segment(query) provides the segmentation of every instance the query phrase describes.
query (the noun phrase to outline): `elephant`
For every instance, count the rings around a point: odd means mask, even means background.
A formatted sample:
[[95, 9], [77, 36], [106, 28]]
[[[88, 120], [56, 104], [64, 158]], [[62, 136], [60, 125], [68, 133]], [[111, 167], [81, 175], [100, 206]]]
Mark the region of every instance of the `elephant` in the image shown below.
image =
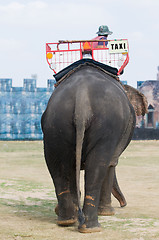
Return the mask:
[[[74, 224], [78, 220], [79, 224], [78, 229], [81, 233], [99, 232], [101, 229], [98, 219], [98, 215], [105, 215], [113, 213], [113, 209], [111, 205], [111, 192], [119, 200], [121, 205], [127, 202], [122, 203], [125, 199], [121, 192], [117, 182], [115, 170], [119, 157], [131, 141], [136, 121], [135, 112], [133, 107], [128, 98], [127, 94], [130, 88], [124, 88], [115, 76], [100, 67], [90, 63], [81, 64], [63, 77], [51, 96], [45, 111], [42, 116], [41, 123], [43, 134], [44, 152], [46, 163], [54, 184], [58, 203], [58, 209], [56, 209], [58, 216], [57, 225], [66, 226]], [[85, 193], [83, 207], [81, 206], [80, 195], [80, 169], [84, 169], [85, 173]], [[140, 109], [143, 109], [143, 105], [145, 104], [145, 109], [142, 113], [146, 112], [146, 105], [141, 96], [141, 101], [137, 104], [141, 105]]]

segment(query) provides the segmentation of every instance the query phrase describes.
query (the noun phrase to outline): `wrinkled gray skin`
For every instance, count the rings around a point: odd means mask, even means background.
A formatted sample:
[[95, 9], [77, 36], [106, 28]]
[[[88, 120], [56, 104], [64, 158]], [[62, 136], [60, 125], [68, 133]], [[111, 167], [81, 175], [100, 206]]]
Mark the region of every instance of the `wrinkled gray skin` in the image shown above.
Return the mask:
[[[52, 94], [42, 118], [42, 128], [44, 136], [44, 152], [47, 165], [55, 186], [58, 203], [58, 219], [57, 223], [60, 225], [70, 225], [76, 222], [78, 214], [79, 226], [79, 231], [85, 233], [89, 232], [100, 231], [100, 227], [98, 221], [98, 214], [103, 215], [112, 214], [113, 210], [111, 206], [111, 192], [118, 194], [118, 190], [116, 190], [118, 186], [115, 175], [115, 168], [118, 162], [118, 158], [130, 142], [133, 132], [135, 124], [135, 115], [134, 110], [128, 99], [126, 94], [119, 82], [115, 79], [101, 70], [89, 65], [84, 65], [79, 68], [59, 85]], [[85, 195], [83, 209], [81, 209], [80, 200], [80, 189], [79, 185], [80, 177], [80, 168], [85, 169]]]

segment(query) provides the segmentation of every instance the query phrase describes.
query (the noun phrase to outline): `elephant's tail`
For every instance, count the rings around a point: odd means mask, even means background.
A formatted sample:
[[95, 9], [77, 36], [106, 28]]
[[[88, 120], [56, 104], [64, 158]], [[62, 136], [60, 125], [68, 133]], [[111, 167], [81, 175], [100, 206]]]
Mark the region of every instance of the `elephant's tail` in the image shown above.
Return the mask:
[[121, 191], [119, 186], [118, 183], [116, 176], [116, 172], [115, 171], [113, 185], [112, 193], [114, 196], [119, 202], [121, 207], [125, 207], [127, 204], [126, 200], [122, 192]]
[[88, 123], [92, 115], [88, 93], [87, 89], [79, 89], [79, 90], [76, 94], [75, 114], [75, 118], [76, 134], [76, 185], [77, 189], [78, 205], [79, 210], [78, 212], [78, 216], [79, 224], [81, 225], [83, 224], [85, 220], [84, 215], [82, 211], [80, 200], [80, 171], [81, 167], [82, 149], [83, 143], [85, 135], [86, 126], [88, 126]]
[[78, 220], [80, 225], [82, 225], [84, 222], [85, 221], [83, 212], [82, 211], [80, 200], [80, 174], [81, 162], [82, 150], [82, 146], [84, 137], [85, 127], [83, 126], [80, 125], [82, 124], [77, 124], [76, 129], [76, 184], [77, 190], [78, 206]]

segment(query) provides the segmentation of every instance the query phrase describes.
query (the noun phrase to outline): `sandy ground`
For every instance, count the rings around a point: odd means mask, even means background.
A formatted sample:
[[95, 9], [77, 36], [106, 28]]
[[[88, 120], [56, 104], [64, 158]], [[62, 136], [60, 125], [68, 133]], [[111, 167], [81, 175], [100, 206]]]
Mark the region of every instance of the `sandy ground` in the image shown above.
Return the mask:
[[[43, 155], [43, 147], [42, 142], [0, 142], [0, 204], [0, 240], [11, 240], [9, 239], [19, 240], [23, 239], [30, 240], [34, 239], [39, 240], [87, 239], [128, 240], [126, 239], [137, 240], [150, 240], [159, 239], [159, 161], [159, 141], [132, 141], [128, 148], [121, 157], [117, 170], [118, 179], [122, 190], [126, 198], [128, 205], [124, 208], [120, 208], [117, 200], [112, 197], [112, 204], [115, 209], [116, 215], [109, 217], [99, 217], [99, 221], [102, 226], [102, 232], [98, 233], [82, 234], [77, 231], [77, 225], [63, 228], [56, 225], [56, 216], [54, 212], [54, 208], [57, 202], [52, 182], [46, 167]], [[81, 173], [81, 185], [83, 185], [83, 173]]]

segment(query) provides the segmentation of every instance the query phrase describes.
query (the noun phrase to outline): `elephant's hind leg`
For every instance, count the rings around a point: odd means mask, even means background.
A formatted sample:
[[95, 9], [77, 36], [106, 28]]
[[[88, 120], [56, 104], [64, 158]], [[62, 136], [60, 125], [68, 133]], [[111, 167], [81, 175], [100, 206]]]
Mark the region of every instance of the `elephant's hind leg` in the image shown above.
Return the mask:
[[114, 168], [116, 168], [112, 166], [108, 168], [107, 171], [105, 178], [103, 182], [102, 189], [101, 187], [100, 200], [98, 210], [98, 215], [106, 216], [110, 216], [115, 214], [114, 208], [111, 205], [111, 195], [113, 183], [114, 175]]
[[66, 190], [58, 194], [58, 208], [57, 206], [56, 210], [58, 214], [57, 224], [63, 226], [68, 226], [73, 224], [77, 222], [77, 208], [74, 203], [73, 201], [72, 194], [71, 195], [70, 190]]
[[51, 149], [47, 147], [47, 144], [45, 144], [45, 157], [49, 171], [53, 180], [56, 192], [56, 194], [58, 201], [58, 207], [56, 210], [58, 214], [57, 224], [62, 226], [66, 226], [74, 224], [77, 220], [77, 196], [75, 186], [74, 187], [75, 181], [75, 173], [73, 164], [74, 160], [74, 159], [69, 156], [74, 156], [70, 150], [69, 154], [67, 151], [63, 151], [59, 148], [61, 147], [55, 149]]
[[[89, 154], [87, 157], [85, 167], [85, 196], [84, 201], [83, 212], [85, 216], [85, 223], [80, 226], [79, 227], [79, 231], [82, 232], [86, 233], [102, 231], [99, 223], [98, 222], [98, 209], [100, 198], [100, 194], [102, 186], [103, 180], [104, 182], [105, 175], [107, 171], [109, 161], [108, 159], [108, 164], [107, 162], [103, 156], [103, 148], [105, 151], [105, 146], [101, 145], [103, 144], [98, 144]], [[109, 157], [107, 154], [109, 160], [110, 159], [110, 155]]]

